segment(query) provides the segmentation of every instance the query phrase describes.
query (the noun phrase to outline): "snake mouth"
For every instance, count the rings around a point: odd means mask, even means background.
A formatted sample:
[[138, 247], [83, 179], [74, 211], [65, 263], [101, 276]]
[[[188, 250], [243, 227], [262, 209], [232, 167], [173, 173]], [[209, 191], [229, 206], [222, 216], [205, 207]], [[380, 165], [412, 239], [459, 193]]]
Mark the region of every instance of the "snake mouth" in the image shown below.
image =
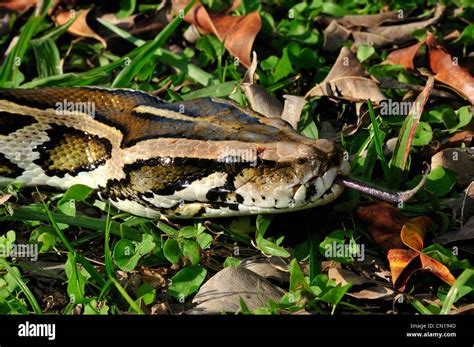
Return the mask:
[[339, 166], [334, 166], [326, 170], [322, 176], [313, 177], [303, 184], [300, 184], [293, 187], [293, 193], [294, 191], [293, 199], [295, 207], [299, 206], [312, 205], [316, 206], [328, 203], [338, 197], [342, 192], [344, 188], [344, 184], [337, 179], [339, 177], [345, 177], [349, 175], [350, 171], [350, 166], [348, 162], [344, 160]]

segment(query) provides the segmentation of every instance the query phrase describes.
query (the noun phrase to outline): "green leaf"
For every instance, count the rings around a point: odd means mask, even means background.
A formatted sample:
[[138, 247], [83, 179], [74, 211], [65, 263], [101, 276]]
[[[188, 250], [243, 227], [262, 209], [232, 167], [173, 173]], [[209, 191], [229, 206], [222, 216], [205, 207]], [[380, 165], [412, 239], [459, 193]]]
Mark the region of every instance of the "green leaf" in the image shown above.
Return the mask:
[[196, 266], [184, 268], [174, 275], [172, 279], [172, 283], [169, 288], [168, 293], [175, 298], [179, 300], [185, 298], [191, 294], [195, 293], [199, 288], [205, 279], [207, 272], [205, 268], [197, 264]]
[[343, 286], [338, 286], [330, 289], [320, 297], [320, 299], [328, 303], [335, 305], [337, 305], [350, 288], [351, 288], [352, 284], [348, 284]]
[[208, 9], [212, 12], [221, 12], [227, 9], [231, 6], [232, 2], [232, 0], [201, 0], [201, 3]]
[[261, 238], [257, 238], [256, 243], [260, 251], [266, 255], [270, 255], [284, 257], [290, 257], [290, 253], [287, 250], [273, 242], [269, 240]]
[[295, 292], [299, 290], [303, 290], [308, 289], [308, 284], [307, 280], [302, 271], [296, 259], [292, 259], [289, 266], [290, 276], [290, 284], [289, 291], [291, 292]]
[[464, 44], [466, 47], [474, 45], [474, 24], [468, 24], [470, 25], [466, 26], [460, 36], [455, 40], [452, 42], [456, 43], [460, 42]]
[[41, 243], [40, 252], [45, 252], [53, 248], [56, 244], [58, 240], [57, 235], [54, 229], [50, 226], [40, 226], [33, 231], [30, 236], [29, 242], [34, 243]]
[[178, 236], [178, 230], [160, 221], [157, 223], [157, 227], [162, 231], [166, 233], [167, 235], [172, 236]]
[[431, 109], [428, 113], [428, 117], [425, 117], [427, 122], [443, 123], [446, 127], [448, 129], [455, 127], [457, 124], [457, 115], [451, 107], [447, 105], [441, 105]]
[[69, 216], [76, 216], [76, 210], [75, 201], [83, 201], [92, 193], [93, 189], [84, 185], [77, 184], [79, 185], [74, 185], [69, 188], [65, 193], [63, 197], [58, 201], [58, 209], [65, 214]]
[[198, 264], [201, 260], [201, 254], [202, 250], [200, 246], [196, 241], [192, 240], [183, 240], [182, 245], [183, 254], [190, 262], [192, 267], [193, 266]]
[[109, 306], [105, 305], [107, 304], [101, 304], [99, 310], [98, 306], [98, 302], [94, 299], [84, 304], [84, 315], [107, 315], [109, 311]]
[[[354, 261], [353, 256], [359, 253], [359, 249], [353, 238], [351, 230], [337, 230], [332, 232], [321, 242], [319, 247], [321, 255], [325, 256], [327, 259], [337, 261], [343, 263], [350, 263]], [[349, 244], [346, 244], [346, 239], [349, 239]]]
[[137, 295], [138, 299], [136, 300], [138, 304], [139, 303], [141, 299], [145, 305], [150, 305], [155, 301], [156, 297], [156, 289], [149, 283], [143, 283], [137, 290]]
[[120, 11], [116, 13], [117, 18], [124, 18], [129, 16], [132, 15], [135, 10], [136, 4], [136, 0], [120, 0]]
[[224, 262], [223, 266], [226, 267], [236, 267], [240, 265], [241, 261], [239, 259], [232, 257], [227, 257], [225, 261]]
[[212, 245], [213, 239], [212, 235], [211, 235], [207, 233], [202, 233], [197, 236], [196, 240], [202, 249], [204, 250], [208, 248]]
[[456, 182], [456, 174], [449, 170], [442, 167], [443, 166], [438, 166], [430, 172], [427, 181], [425, 185], [425, 189], [435, 194], [440, 197], [445, 195], [450, 192], [452, 188]]
[[182, 255], [182, 252], [179, 243], [176, 239], [169, 239], [167, 240], [166, 240], [163, 246], [163, 252], [166, 259], [173, 264], [178, 264]]
[[358, 59], [361, 63], [369, 59], [375, 55], [377, 53], [376, 52], [373, 46], [364, 44], [357, 46], [357, 57]]
[[115, 245], [113, 253], [113, 258], [118, 267], [122, 270], [128, 272], [132, 271], [136, 266], [141, 258], [145, 255], [151, 253], [154, 249], [156, 245], [153, 236], [145, 234], [142, 237], [142, 241], [138, 243], [130, 241], [126, 239], [121, 240]]
[[72, 253], [68, 252], [68, 259], [66, 263], [65, 268], [66, 275], [68, 279], [67, 291], [69, 296], [72, 303], [76, 303], [84, 299], [85, 290], [85, 286], [91, 275], [83, 268], [78, 268], [75, 257]]
[[0, 256], [5, 257], [5, 258], [10, 256], [9, 255], [16, 240], [16, 234], [13, 230], [9, 230], [5, 235], [0, 236]]
[[431, 127], [428, 123], [424, 122], [420, 122], [418, 126], [417, 127], [412, 143], [413, 146], [423, 146], [428, 145], [431, 141], [433, 137], [433, 132]]
[[272, 220], [272, 217], [268, 215], [258, 215], [256, 221], [256, 229], [257, 237], [263, 237], [266, 231]]
[[282, 79], [295, 72], [292, 65], [290, 57], [288, 51], [288, 47], [283, 48], [283, 54], [281, 58], [279, 59], [274, 71], [273, 76], [273, 81], [276, 82]]

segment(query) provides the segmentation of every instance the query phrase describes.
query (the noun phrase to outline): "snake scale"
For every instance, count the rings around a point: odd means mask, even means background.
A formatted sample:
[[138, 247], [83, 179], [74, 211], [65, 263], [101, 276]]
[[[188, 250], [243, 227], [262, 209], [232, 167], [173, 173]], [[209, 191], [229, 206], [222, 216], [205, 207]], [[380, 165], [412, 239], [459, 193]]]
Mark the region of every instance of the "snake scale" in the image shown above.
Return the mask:
[[75, 184], [82, 184], [96, 189], [101, 198], [108, 200], [119, 209], [136, 215], [154, 218], [164, 215], [175, 218], [214, 217], [284, 212], [309, 208], [329, 203], [339, 196], [343, 190], [343, 185], [335, 181], [336, 175], [345, 176], [349, 175], [349, 165], [340, 146], [333, 141], [322, 139], [316, 140], [305, 137], [294, 131], [288, 123], [278, 118], [269, 118], [225, 100], [206, 97], [187, 101], [169, 103], [145, 92], [123, 89], [105, 89], [94, 87], [68, 88], [0, 89], [0, 185], [17, 182], [27, 186], [47, 186], [64, 190]]

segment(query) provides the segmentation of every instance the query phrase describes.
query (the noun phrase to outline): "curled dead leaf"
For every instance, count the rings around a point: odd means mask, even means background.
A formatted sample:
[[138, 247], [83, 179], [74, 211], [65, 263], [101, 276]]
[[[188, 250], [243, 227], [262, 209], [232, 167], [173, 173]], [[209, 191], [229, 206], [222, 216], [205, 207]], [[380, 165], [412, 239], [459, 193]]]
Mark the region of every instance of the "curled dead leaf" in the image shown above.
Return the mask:
[[348, 15], [340, 17], [324, 16], [319, 18], [318, 21], [325, 25], [329, 24], [334, 21], [338, 24], [347, 28], [358, 27], [364, 27], [368, 28], [375, 27], [388, 22], [398, 22], [403, 21], [411, 14], [412, 10], [400, 10], [396, 11], [392, 11], [384, 12], [378, 14], [364, 15]]
[[437, 44], [433, 36], [429, 35], [426, 41], [428, 45], [429, 51], [430, 67], [434, 74], [436, 80], [445, 84], [454, 89], [458, 93], [465, 98], [472, 104], [474, 105], [474, 77], [469, 72], [469, 71], [460, 66], [456, 59], [455, 59], [448, 53], [447, 53], [443, 47]]
[[74, 21], [71, 26], [66, 31], [73, 35], [79, 37], [92, 38], [98, 41], [106, 48], [107, 44], [105, 40], [92, 30], [87, 23], [86, 19], [90, 9], [85, 10], [81, 10], [77, 12], [73, 10], [69, 11], [64, 11], [57, 14], [53, 19], [57, 25], [63, 25], [69, 21], [69, 20], [74, 19]]
[[377, 245], [385, 251], [396, 248], [403, 248], [403, 243], [400, 236], [400, 231], [407, 220], [407, 218], [400, 210], [385, 202], [370, 202], [368, 203], [362, 204], [356, 209], [356, 214], [360, 219], [366, 223], [367, 230]]
[[[221, 42], [224, 42], [224, 47], [241, 62], [244, 66], [249, 67], [251, 63], [251, 52], [254, 41], [261, 27], [261, 21], [259, 11], [251, 12], [244, 16], [234, 16], [226, 14], [237, 5], [238, 1], [234, 1], [233, 6], [224, 13], [209, 13], [201, 3], [197, 1], [183, 19], [196, 26], [204, 34], [212, 34], [218, 38]], [[188, 0], [172, 0], [173, 12], [178, 13], [185, 8], [190, 1]]]
[[457, 183], [464, 188], [471, 183], [474, 179], [474, 149], [466, 148], [468, 149], [456, 148], [447, 148], [435, 154], [431, 159], [431, 167], [434, 169], [439, 166], [441, 166], [452, 171], [456, 173], [458, 177]]
[[382, 93], [377, 82], [373, 80], [368, 76], [363, 67], [354, 54], [348, 48], [344, 47], [341, 50], [337, 59], [326, 78], [319, 84], [314, 87], [306, 94], [306, 98], [316, 96], [324, 96], [341, 98], [351, 101], [367, 101], [369, 98], [373, 103], [377, 104], [386, 99]]

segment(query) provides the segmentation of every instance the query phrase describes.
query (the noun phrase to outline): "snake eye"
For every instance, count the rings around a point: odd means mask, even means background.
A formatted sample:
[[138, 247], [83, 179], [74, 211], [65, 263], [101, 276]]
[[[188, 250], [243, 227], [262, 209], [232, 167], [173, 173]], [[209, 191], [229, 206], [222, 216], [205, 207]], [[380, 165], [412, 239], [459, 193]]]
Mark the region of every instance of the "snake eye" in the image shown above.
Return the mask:
[[306, 162], [306, 159], [302, 158], [298, 158], [296, 161], [297, 164], [302, 165]]

